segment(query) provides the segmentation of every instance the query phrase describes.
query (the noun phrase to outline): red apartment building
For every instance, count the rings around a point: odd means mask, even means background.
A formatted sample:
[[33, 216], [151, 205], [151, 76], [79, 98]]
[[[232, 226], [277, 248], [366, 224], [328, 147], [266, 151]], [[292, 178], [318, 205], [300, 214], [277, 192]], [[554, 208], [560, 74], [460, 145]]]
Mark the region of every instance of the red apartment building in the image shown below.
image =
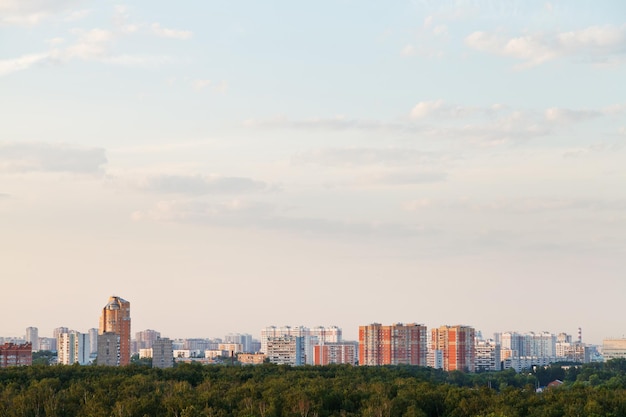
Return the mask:
[[0, 368], [4, 368], [12, 366], [19, 366], [32, 365], [32, 343], [27, 343], [23, 344], [5, 343], [4, 345], [0, 345]]
[[443, 352], [443, 369], [446, 371], [452, 371], [457, 370], [467, 372], [473, 372], [475, 367], [475, 331], [472, 327], [459, 325], [451, 326], [446, 325], [432, 330], [431, 345], [432, 350], [439, 350]]
[[401, 364], [426, 366], [427, 350], [427, 331], [426, 326], [414, 323], [408, 324], [397, 323], [389, 326], [374, 323], [369, 325], [359, 327], [359, 364], [372, 366], [381, 365], [396, 365]]

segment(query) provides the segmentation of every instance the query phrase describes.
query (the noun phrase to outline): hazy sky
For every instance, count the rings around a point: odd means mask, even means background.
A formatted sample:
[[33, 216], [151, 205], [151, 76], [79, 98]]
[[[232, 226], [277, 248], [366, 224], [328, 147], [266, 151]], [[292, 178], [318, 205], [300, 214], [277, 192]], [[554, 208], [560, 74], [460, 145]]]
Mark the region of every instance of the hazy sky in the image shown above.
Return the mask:
[[2, 296], [0, 336], [23, 335], [27, 326], [38, 326], [43, 337], [60, 325], [81, 331], [98, 326], [99, 313], [112, 293], [131, 301], [133, 333], [151, 327], [170, 337], [220, 337], [229, 332], [258, 334], [266, 325], [339, 325], [347, 338], [356, 338], [359, 324], [417, 322], [430, 326], [468, 324], [488, 335], [498, 330], [575, 332], [580, 325], [586, 342], [626, 335], [623, 307], [626, 283], [626, 2], [620, 1], [341, 0], [327, 1], [162, 1], [0, 0], [0, 265]]

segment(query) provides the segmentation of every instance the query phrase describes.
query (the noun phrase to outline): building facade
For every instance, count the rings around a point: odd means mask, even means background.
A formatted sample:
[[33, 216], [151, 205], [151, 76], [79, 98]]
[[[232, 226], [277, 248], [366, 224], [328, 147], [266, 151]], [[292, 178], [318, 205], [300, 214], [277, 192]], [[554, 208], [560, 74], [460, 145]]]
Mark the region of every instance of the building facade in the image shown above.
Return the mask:
[[10, 343], [6, 343], [0, 346], [0, 368], [3, 368], [15, 366], [27, 366], [32, 365], [32, 345], [29, 343], [18, 344]]
[[357, 354], [358, 350], [356, 342], [341, 342], [335, 343], [329, 342], [331, 343], [324, 343], [314, 346], [314, 365], [345, 364], [349, 364], [353, 365], [357, 364]]
[[501, 369], [500, 347], [494, 340], [477, 340], [475, 346], [475, 372], [500, 371]]
[[408, 324], [397, 323], [389, 326], [374, 323], [369, 325], [359, 327], [359, 364], [371, 366], [384, 365], [397, 365], [401, 364], [427, 366], [427, 331], [426, 326], [414, 323]]
[[27, 327], [26, 330], [25, 339], [26, 343], [31, 343], [33, 352], [38, 352], [36, 351], [40, 350], [39, 341], [38, 328], [36, 327]]
[[299, 366], [305, 364], [305, 359], [304, 338], [300, 336], [281, 336], [277, 337], [269, 337], [266, 344], [267, 348], [266, 356], [270, 363], [284, 365]]
[[98, 343], [97, 364], [104, 366], [120, 366], [120, 335], [113, 332], [104, 332], [98, 336]]
[[[124, 366], [130, 364], [131, 352], [131, 328], [130, 303], [122, 298], [116, 296], [112, 296], [104, 307], [100, 318], [99, 335], [107, 333], [116, 333], [119, 337], [119, 365]], [[98, 356], [100, 356], [100, 349], [98, 349]], [[101, 341], [99, 337], [98, 344]]]
[[90, 347], [89, 336], [90, 335], [73, 331], [69, 331], [71, 332], [59, 334], [57, 341], [57, 355], [59, 364], [70, 365], [77, 363], [81, 365], [86, 365], [90, 363]]
[[153, 342], [152, 347], [152, 367], [159, 368], [168, 368], [173, 367], [174, 362], [173, 345], [172, 341], [168, 338], [159, 338]]
[[432, 329], [431, 346], [431, 350], [441, 350], [443, 353], [443, 369], [446, 371], [452, 371], [457, 370], [467, 372], [473, 372], [475, 368], [475, 331], [472, 327], [460, 325], [450, 326], [445, 325], [438, 328]]

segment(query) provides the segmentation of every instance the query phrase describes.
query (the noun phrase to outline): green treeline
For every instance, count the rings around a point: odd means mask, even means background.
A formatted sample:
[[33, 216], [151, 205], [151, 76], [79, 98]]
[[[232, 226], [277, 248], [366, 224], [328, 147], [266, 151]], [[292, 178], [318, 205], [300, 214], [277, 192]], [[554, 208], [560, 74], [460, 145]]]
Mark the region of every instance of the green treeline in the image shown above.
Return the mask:
[[[468, 374], [408, 366], [368, 367], [339, 366], [313, 367], [290, 367], [267, 364], [256, 366], [207, 366], [188, 364], [165, 370], [133, 365], [123, 368], [91, 366], [37, 366], [0, 369], [0, 416], [38, 417], [69, 416], [93, 417], [154, 416], [187, 417], [191, 416], [234, 417], [325, 417], [329, 416], [400, 417], [487, 416], [491, 417], [564, 416], [626, 416], [626, 360], [614, 360], [609, 362], [567, 368], [554, 366], [529, 373], [517, 374], [511, 370], [494, 373]], [[536, 394], [536, 388], [555, 379], [561, 379], [565, 384]]]

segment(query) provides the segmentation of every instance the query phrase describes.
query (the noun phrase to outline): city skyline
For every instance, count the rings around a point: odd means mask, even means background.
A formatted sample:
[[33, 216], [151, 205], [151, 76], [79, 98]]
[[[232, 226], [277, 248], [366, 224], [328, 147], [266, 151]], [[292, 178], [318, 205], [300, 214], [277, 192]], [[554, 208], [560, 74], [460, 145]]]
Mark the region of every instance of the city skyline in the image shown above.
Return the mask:
[[358, 327], [366, 323], [423, 323], [429, 328], [463, 323], [487, 334], [508, 330], [574, 333], [579, 326], [589, 344], [626, 334], [621, 306], [626, 287], [626, 88], [622, 78], [626, 64], [626, 3], [617, 0], [594, 3], [575, 1], [404, 0], [390, 4], [377, 1], [259, 2], [248, 0], [223, 3], [131, 0], [126, 2], [0, 0], [0, 115], [0, 261], [3, 286], [2, 335], [23, 335], [25, 327], [38, 326], [40, 336], [61, 325], [84, 331], [97, 326], [103, 298], [116, 293], [133, 302], [132, 330], [157, 329], [165, 338], [219, 336], [232, 332], [255, 334], [266, 325], [339, 325], [346, 339], [357, 340]]

